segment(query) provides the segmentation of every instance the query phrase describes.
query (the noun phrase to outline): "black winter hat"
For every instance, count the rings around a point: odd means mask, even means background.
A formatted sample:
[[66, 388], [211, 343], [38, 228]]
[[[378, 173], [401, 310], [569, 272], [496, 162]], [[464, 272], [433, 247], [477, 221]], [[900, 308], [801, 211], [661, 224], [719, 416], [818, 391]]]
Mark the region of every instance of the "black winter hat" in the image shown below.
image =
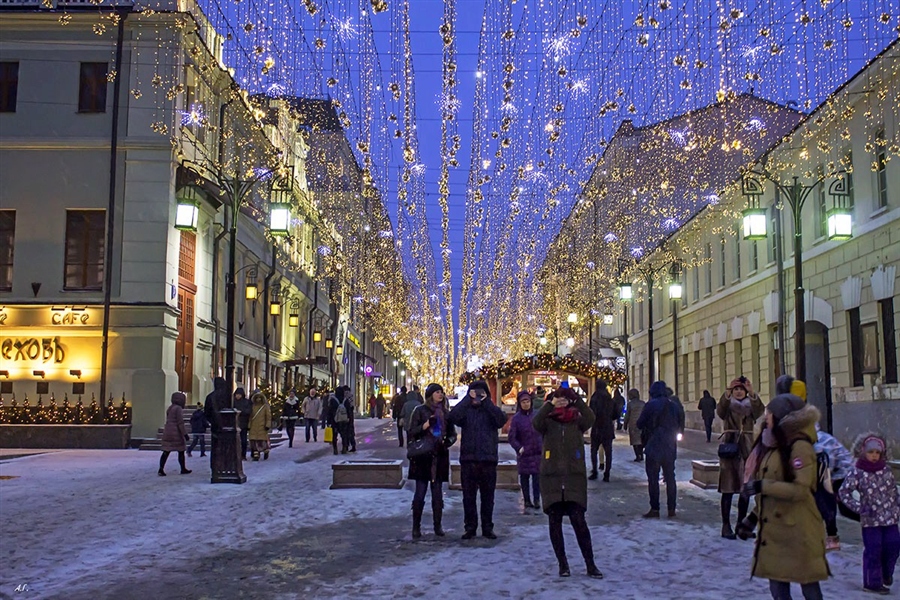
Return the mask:
[[793, 412], [801, 409], [805, 406], [805, 402], [800, 398], [792, 394], [780, 394], [771, 400], [765, 408], [772, 414], [776, 421], [780, 421], [789, 414]]
[[487, 384], [484, 380], [477, 380], [472, 382], [469, 386], [468, 390], [470, 391], [478, 389], [483, 390], [490, 398], [490, 392], [489, 388]]
[[436, 391], [444, 392], [443, 388], [440, 384], [436, 383], [431, 383], [426, 387], [425, 396], [426, 399], [430, 398]]

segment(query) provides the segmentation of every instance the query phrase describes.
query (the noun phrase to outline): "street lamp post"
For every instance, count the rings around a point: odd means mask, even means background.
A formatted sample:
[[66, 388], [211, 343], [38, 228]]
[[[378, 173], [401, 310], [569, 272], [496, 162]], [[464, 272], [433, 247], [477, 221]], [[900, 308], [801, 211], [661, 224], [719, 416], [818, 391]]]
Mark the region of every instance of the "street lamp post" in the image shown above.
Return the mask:
[[678, 394], [679, 368], [678, 353], [678, 301], [682, 299], [683, 289], [681, 279], [681, 265], [679, 261], [674, 261], [670, 268], [670, 272], [669, 297], [672, 302], [673, 314], [673, 340], [674, 362], [674, 377], [673, 388], [677, 396]]

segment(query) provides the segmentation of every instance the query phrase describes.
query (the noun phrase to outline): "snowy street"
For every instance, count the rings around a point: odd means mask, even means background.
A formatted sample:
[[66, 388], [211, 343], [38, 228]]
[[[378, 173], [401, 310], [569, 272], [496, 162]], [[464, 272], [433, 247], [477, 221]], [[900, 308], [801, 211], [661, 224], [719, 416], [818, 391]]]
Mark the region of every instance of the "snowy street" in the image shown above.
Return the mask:
[[[3, 569], [0, 575], [0, 598], [120, 599], [317, 598], [467, 597], [472, 598], [576, 598], [608, 594], [621, 599], [660, 598], [769, 598], [767, 582], [749, 578], [752, 543], [721, 539], [717, 492], [690, 486], [690, 458], [710, 458], [714, 450], [690, 432], [678, 460], [679, 508], [677, 519], [641, 520], [648, 507], [643, 465], [632, 462], [633, 454], [620, 434], [615, 445], [612, 482], [589, 481], [589, 521], [598, 566], [606, 576], [601, 582], [587, 578], [570, 526], [565, 524], [572, 578], [560, 580], [548, 538], [546, 515], [523, 512], [519, 492], [498, 490], [494, 519], [499, 540], [463, 540], [461, 491], [446, 491], [445, 538], [434, 538], [429, 501], [423, 521], [423, 539], [413, 543], [410, 534], [411, 484], [400, 490], [329, 490], [332, 463], [343, 459], [321, 442], [305, 444], [299, 428], [295, 448], [276, 447], [268, 461], [244, 463], [248, 481], [243, 485], [210, 485], [208, 459], [188, 458], [189, 475], [179, 475], [174, 457], [170, 458], [167, 477], [157, 477], [158, 452], [85, 450], [52, 452], [11, 459], [0, 456], [0, 498]], [[843, 549], [828, 556], [834, 577], [823, 584], [825, 598], [860, 598], [862, 548], [858, 524], [839, 520]], [[402, 458], [392, 421], [358, 420], [359, 451], [354, 458]], [[512, 458], [512, 451], [502, 443], [502, 457]]]

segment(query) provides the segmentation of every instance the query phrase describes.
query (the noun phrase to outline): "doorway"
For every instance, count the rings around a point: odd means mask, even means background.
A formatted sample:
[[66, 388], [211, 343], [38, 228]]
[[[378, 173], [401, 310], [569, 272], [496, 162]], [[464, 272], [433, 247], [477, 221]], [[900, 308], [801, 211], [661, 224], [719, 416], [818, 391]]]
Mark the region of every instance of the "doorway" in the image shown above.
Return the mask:
[[806, 371], [807, 401], [818, 409], [821, 413], [820, 426], [827, 432], [832, 432], [832, 399], [828, 327], [817, 321], [807, 321], [805, 325], [806, 341]]

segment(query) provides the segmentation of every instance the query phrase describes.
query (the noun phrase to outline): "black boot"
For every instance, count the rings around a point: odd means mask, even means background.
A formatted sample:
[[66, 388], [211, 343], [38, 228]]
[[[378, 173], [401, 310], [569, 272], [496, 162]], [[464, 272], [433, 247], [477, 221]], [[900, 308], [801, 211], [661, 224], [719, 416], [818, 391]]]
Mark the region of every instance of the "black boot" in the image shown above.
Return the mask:
[[421, 523], [424, 506], [423, 504], [413, 504], [413, 514], [412, 537], [415, 540], [421, 538]]
[[575, 511], [569, 516], [575, 531], [577, 541], [586, 565], [587, 574], [593, 578], [602, 579], [603, 575], [596, 566], [594, 559], [591, 536], [585, 519], [585, 515], [583, 511]]
[[722, 494], [720, 509], [721, 507], [722, 528], [721, 537], [731, 540], [735, 540], [736, 536], [730, 524], [730, 515], [733, 498], [733, 494]]
[[445, 532], [442, 528], [442, 512], [443, 508], [441, 503], [432, 503], [433, 514], [433, 518], [434, 530], [435, 535], [441, 537], [445, 536]]
[[593, 470], [588, 478], [590, 480], [594, 480], [598, 479], [598, 473], [595, 469], [594, 472]]

